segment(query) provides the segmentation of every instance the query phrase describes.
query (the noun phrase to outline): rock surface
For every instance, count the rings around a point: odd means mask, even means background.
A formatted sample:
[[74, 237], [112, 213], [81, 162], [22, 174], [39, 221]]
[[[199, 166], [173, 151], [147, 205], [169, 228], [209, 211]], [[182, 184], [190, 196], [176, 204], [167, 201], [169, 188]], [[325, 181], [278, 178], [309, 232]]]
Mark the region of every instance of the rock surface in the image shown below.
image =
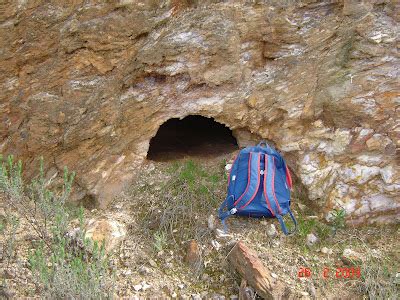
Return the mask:
[[231, 129], [241, 146], [255, 137], [271, 140], [283, 152], [298, 180], [307, 191], [309, 197], [327, 213], [337, 206], [344, 207], [352, 223], [398, 222], [400, 207], [400, 170], [396, 161], [396, 148], [400, 146], [398, 108], [400, 91], [398, 83], [399, 57], [398, 49], [399, 11], [395, 1], [321, 1], [284, 2], [272, 5], [267, 1], [227, 1], [221, 4], [214, 1], [127, 1], [95, 3], [78, 0], [68, 5], [63, 1], [11, 1], [1, 5], [0, 20], [0, 153], [12, 153], [25, 161], [28, 172], [36, 169], [40, 155], [46, 158], [48, 176], [66, 166], [78, 173], [75, 189], [76, 200], [94, 200], [104, 206], [134, 177], [136, 169], [146, 158], [150, 140], [166, 120], [195, 114], [213, 118]]
[[126, 234], [126, 230], [124, 226], [115, 220], [104, 218], [99, 219], [92, 219], [88, 221], [87, 230], [85, 236], [87, 238], [89, 238], [94, 241], [101, 245], [104, 243], [105, 250], [109, 252], [115, 248], [122, 240]]

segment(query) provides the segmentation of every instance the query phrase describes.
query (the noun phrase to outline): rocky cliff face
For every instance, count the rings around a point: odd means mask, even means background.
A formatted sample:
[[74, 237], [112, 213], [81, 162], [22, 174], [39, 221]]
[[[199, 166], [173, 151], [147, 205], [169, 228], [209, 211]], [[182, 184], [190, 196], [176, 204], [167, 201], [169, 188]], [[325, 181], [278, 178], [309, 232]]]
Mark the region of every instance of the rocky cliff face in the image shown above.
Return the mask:
[[395, 1], [337, 1], [307, 1], [283, 4], [279, 1], [227, 1], [220, 3], [197, 1], [135, 1], [121, 0], [118, 4], [92, 3], [78, 0], [68, 6], [62, 1], [18, 1], [1, 5], [0, 26], [0, 95], [1, 103], [0, 150], [3, 154], [12, 153], [25, 160], [27, 171], [37, 166], [39, 155], [46, 158], [49, 178], [66, 166], [77, 171], [77, 198], [92, 196], [103, 205], [134, 176], [136, 167], [145, 159], [150, 140], [165, 121], [190, 115], [208, 116], [232, 129], [239, 142], [246, 140], [250, 134], [271, 140], [288, 158], [290, 167], [307, 190], [308, 197], [326, 211], [342, 205], [355, 223], [399, 221], [400, 203], [400, 174], [396, 150], [399, 146], [399, 54], [398, 50], [399, 10]]

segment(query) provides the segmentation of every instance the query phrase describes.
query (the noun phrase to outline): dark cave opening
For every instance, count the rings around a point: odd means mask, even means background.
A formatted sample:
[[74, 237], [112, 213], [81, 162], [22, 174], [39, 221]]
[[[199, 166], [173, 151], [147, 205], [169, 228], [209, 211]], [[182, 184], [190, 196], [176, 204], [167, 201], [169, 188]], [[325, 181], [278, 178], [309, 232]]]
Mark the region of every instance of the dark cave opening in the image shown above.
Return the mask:
[[232, 134], [231, 130], [222, 124], [217, 122], [213, 119], [195, 115], [191, 115], [180, 120], [175, 118], [167, 121], [161, 125], [155, 137], [151, 139], [147, 158], [151, 160], [160, 161], [179, 159], [189, 156], [197, 156], [201, 157], [216, 156], [231, 152], [238, 149], [237, 141]]

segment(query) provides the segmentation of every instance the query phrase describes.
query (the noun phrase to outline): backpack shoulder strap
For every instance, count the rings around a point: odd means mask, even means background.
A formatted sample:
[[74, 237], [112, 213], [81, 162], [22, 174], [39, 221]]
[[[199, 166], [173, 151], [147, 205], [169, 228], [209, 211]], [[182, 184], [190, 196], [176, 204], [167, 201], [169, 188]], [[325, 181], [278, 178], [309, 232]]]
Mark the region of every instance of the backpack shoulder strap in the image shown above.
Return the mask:
[[219, 216], [224, 226], [226, 232], [227, 230], [225, 223], [225, 219], [232, 215], [236, 213], [238, 208], [241, 208], [246, 206], [253, 200], [257, 193], [260, 183], [260, 173], [261, 157], [261, 153], [256, 153], [252, 152], [249, 154], [248, 173], [248, 182], [244, 192], [236, 200], [232, 191], [228, 186], [228, 195], [224, 201], [221, 205], [219, 209]]
[[234, 203], [234, 207], [241, 208], [247, 206], [254, 198], [257, 193], [260, 183], [260, 177], [261, 153], [250, 152], [249, 156], [248, 173], [248, 182], [245, 190], [242, 195], [237, 198]]
[[297, 222], [289, 207], [289, 214], [295, 226], [292, 232], [288, 232], [286, 225], [282, 217], [282, 213], [279, 204], [278, 200], [275, 193], [275, 175], [276, 171], [275, 156], [265, 154], [265, 165], [264, 188], [264, 196], [268, 205], [268, 206], [272, 213], [278, 220], [285, 235], [293, 234], [297, 229]]

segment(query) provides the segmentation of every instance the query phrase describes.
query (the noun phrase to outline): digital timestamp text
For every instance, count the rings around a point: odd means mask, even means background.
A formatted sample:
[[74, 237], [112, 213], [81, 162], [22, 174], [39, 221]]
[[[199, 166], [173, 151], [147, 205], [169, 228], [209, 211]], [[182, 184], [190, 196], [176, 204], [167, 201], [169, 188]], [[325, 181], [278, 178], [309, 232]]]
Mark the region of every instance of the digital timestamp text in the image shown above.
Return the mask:
[[305, 267], [301, 267], [298, 272], [298, 278], [310, 278], [313, 276], [320, 276], [325, 279], [331, 278], [340, 279], [351, 279], [360, 278], [361, 276], [361, 272], [360, 267], [338, 267], [334, 269], [329, 268], [325, 267], [321, 270], [318, 272], [312, 272], [310, 268]]

